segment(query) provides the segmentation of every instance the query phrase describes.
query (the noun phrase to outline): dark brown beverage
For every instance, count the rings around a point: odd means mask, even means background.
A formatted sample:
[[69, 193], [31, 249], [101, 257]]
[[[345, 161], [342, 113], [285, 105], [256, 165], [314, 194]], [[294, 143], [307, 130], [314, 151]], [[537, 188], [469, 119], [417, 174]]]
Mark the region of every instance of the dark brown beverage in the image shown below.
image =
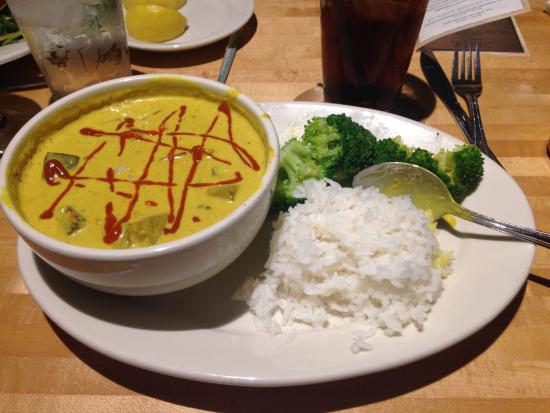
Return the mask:
[[386, 110], [390, 109], [402, 86], [422, 23], [428, 0], [321, 0], [322, 49], [323, 77], [325, 101]]

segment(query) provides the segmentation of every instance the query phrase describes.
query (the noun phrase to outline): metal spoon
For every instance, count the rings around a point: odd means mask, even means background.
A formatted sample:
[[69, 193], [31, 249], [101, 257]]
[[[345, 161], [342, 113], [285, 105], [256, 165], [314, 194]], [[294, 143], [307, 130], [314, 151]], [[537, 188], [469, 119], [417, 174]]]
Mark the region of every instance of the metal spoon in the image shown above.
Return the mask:
[[435, 175], [429, 171], [419, 166], [397, 162], [389, 162], [372, 166], [358, 173], [353, 180], [353, 186], [361, 186], [365, 187], [372, 186], [379, 188], [381, 192], [389, 196], [404, 195], [410, 195], [412, 201], [416, 207], [422, 210], [430, 210], [435, 221], [446, 214], [450, 214], [504, 233], [516, 238], [550, 248], [550, 233], [535, 230], [511, 224], [471, 211], [455, 202], [444, 183]]
[[226, 83], [227, 78], [229, 74], [230, 69], [236, 54], [237, 49], [239, 45], [240, 39], [240, 31], [237, 31], [231, 35], [227, 44], [222, 64], [219, 73], [217, 81], [221, 83]]

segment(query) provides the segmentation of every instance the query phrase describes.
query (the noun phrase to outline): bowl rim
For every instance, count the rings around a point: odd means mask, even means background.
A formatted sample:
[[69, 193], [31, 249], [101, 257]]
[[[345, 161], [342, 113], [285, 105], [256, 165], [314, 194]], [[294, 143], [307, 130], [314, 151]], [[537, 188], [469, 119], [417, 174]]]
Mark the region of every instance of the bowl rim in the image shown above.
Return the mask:
[[4, 193], [7, 184], [6, 179], [10, 161], [28, 134], [39, 122], [48, 117], [53, 116], [66, 106], [102, 92], [114, 90], [133, 84], [140, 84], [151, 79], [168, 78], [187, 80], [193, 82], [215, 94], [232, 96], [235, 101], [255, 117], [266, 138], [266, 146], [273, 151], [261, 180], [261, 185], [254, 194], [223, 219], [195, 233], [172, 241], [149, 246], [124, 249], [106, 249], [81, 246], [60, 241], [41, 232], [30, 225], [17, 211], [14, 207], [6, 206], [3, 198], [7, 193], [0, 197], [0, 207], [18, 235], [46, 250], [61, 255], [81, 259], [111, 261], [115, 262], [143, 258], [152, 258], [189, 248], [206, 241], [227, 230], [231, 225], [236, 224], [266, 196], [271, 197], [279, 163], [279, 143], [276, 130], [268, 114], [256, 102], [233, 87], [213, 80], [190, 75], [155, 73], [129, 76], [110, 80], [89, 86], [62, 98], [47, 106], [29, 120], [13, 137], [0, 160], [0, 193]]

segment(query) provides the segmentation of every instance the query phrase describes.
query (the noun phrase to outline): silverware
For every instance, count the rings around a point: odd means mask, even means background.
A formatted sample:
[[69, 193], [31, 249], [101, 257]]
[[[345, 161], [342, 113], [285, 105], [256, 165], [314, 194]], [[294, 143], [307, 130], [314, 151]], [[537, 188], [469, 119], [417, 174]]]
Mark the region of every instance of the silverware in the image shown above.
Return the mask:
[[550, 233], [532, 229], [504, 222], [488, 216], [469, 210], [454, 201], [445, 184], [433, 173], [416, 165], [398, 162], [388, 162], [369, 167], [358, 173], [353, 180], [353, 186], [360, 186], [367, 187], [372, 185], [378, 188], [381, 192], [391, 196], [400, 195], [409, 195], [416, 207], [422, 210], [429, 210], [434, 220], [441, 218], [444, 214], [450, 214], [501, 232], [518, 239], [534, 243], [550, 249]]
[[472, 134], [473, 144], [480, 148], [480, 150], [501, 166], [502, 166], [490, 148], [486, 139], [482, 124], [478, 101], [478, 97], [481, 95], [482, 89], [479, 46], [476, 43], [475, 50], [475, 58], [472, 52], [472, 48], [470, 44], [468, 51], [468, 59], [466, 59], [467, 52], [463, 46], [461, 57], [461, 64], [459, 64], [459, 53], [458, 46], [455, 46], [452, 67], [452, 84], [454, 91], [466, 99], [468, 103], [472, 125]]
[[240, 37], [240, 31], [237, 31], [230, 36], [225, 52], [221, 68], [219, 74], [217, 81], [221, 83], [226, 83], [227, 78], [232, 64], [236, 54], [237, 49], [239, 45]]
[[421, 68], [428, 83], [432, 89], [444, 104], [452, 115], [469, 143], [474, 144], [471, 131], [471, 123], [467, 114], [459, 103], [448, 79], [432, 51], [427, 49], [422, 49], [420, 59]]

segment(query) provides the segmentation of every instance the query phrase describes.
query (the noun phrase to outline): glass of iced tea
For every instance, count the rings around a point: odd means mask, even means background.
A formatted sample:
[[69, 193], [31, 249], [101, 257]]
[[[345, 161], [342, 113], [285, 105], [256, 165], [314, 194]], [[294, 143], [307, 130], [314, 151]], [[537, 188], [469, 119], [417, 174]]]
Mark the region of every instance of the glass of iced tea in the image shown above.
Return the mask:
[[323, 82], [325, 101], [390, 111], [402, 87], [421, 26], [428, 0], [320, 0], [321, 8]]
[[51, 91], [55, 100], [86, 86], [106, 80], [131, 74], [129, 55], [121, 2], [116, 0], [7, 0], [9, 6]]

